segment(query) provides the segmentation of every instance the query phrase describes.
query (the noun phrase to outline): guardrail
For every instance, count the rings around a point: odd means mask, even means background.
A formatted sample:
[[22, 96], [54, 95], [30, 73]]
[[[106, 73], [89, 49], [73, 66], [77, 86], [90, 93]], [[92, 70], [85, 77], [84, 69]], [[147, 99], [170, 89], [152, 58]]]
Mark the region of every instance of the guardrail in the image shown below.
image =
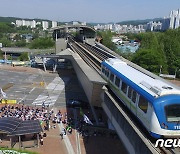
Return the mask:
[[176, 77], [176, 75], [163, 74], [161, 74], [158, 76], [165, 78], [170, 78], [175, 79]]

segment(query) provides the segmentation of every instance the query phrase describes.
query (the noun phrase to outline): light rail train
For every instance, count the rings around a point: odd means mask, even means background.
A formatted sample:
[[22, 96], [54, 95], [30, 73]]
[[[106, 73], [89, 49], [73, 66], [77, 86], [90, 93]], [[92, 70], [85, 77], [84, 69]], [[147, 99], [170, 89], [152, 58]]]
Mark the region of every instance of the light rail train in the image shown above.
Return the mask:
[[122, 101], [124, 105], [128, 107], [129, 109], [135, 116], [145, 127], [152, 137], [157, 138], [162, 138], [162, 137], [166, 138], [179, 137], [180, 135], [180, 89], [177, 87], [164, 81], [159, 78], [154, 78], [132, 67], [125, 62], [119, 59], [115, 58], [110, 58], [102, 62], [101, 67], [101, 73], [103, 77], [108, 83], [109, 86], [118, 98]]

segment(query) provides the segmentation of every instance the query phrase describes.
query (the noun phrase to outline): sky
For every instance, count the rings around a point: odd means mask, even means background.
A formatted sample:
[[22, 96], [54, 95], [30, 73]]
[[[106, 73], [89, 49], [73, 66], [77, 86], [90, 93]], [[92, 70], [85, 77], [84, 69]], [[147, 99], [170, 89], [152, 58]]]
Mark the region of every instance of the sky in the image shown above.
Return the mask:
[[124, 21], [128, 20], [147, 19], [157, 18], [161, 17], [168, 16], [171, 10], [178, 10], [180, 7], [180, 0], [0, 0], [0, 16], [5, 17], [34, 18], [45, 19], [57, 21], [61, 22], [78, 21], [85, 22], [83, 21], [90, 22], [103, 23]]

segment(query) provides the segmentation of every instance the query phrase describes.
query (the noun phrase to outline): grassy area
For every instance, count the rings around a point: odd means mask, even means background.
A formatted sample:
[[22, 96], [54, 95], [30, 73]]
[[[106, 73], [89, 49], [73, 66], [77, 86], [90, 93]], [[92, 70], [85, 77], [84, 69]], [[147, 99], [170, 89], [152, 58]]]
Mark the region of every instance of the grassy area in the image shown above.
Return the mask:
[[26, 154], [39, 154], [36, 152], [31, 152], [27, 150], [22, 150], [18, 149], [17, 151], [17, 149], [9, 148], [1, 148], [0, 146], [0, 152], [3, 151], [3, 154], [7, 154], [5, 153], [10, 154], [10, 153], [13, 154], [17, 154], [21, 153]]

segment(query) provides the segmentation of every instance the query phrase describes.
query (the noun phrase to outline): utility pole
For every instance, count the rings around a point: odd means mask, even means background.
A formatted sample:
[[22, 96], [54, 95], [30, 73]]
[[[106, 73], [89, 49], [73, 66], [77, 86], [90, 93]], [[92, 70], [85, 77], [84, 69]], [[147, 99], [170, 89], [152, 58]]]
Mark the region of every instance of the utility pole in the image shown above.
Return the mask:
[[57, 53], [56, 49], [57, 50], [56, 46], [57, 42], [57, 31], [55, 31], [55, 56]]
[[160, 74], [158, 75], [161, 75], [161, 70], [162, 72], [161, 68], [162, 70], [162, 65], [160, 65]]
[[5, 63], [7, 63], [7, 59], [6, 52], [5, 50], [4, 60], [5, 58]]
[[12, 65], [12, 53], [11, 55], [11, 67]]

